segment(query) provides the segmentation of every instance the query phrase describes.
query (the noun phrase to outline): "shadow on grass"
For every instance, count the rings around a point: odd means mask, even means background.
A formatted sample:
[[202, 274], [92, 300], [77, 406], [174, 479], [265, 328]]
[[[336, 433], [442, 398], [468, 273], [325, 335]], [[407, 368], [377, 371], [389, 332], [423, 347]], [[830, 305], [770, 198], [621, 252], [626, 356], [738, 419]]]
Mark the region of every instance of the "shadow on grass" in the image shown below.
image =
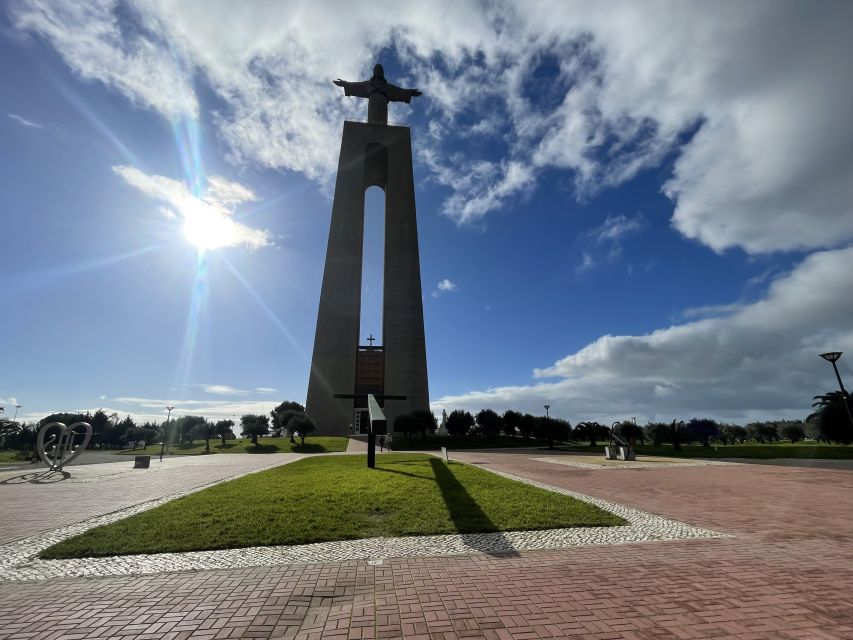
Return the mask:
[[324, 453], [329, 452], [325, 446], [317, 444], [306, 443], [305, 445], [297, 444], [292, 447], [291, 451], [295, 453]]
[[497, 528], [457, 479], [446, 463], [433, 457], [429, 461], [452, 520], [461, 534], [466, 546], [490, 555], [511, 556], [518, 555], [504, 533], [496, 530]]
[[261, 445], [257, 445], [247, 446], [245, 449], [246, 453], [253, 454], [261, 454], [281, 452], [283, 450], [277, 445]]

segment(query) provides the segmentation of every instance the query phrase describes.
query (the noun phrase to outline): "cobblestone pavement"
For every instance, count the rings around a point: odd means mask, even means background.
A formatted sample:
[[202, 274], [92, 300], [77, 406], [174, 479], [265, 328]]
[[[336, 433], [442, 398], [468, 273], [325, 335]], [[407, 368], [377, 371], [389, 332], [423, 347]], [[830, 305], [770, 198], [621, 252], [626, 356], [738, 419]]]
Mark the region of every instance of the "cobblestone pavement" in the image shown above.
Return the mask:
[[94, 527], [109, 523], [154, 507], [184, 494], [176, 494], [157, 500], [0, 546], [0, 580], [33, 580], [58, 577], [80, 577], [147, 574], [174, 571], [312, 563], [375, 558], [507, 552], [589, 545], [606, 545], [681, 539], [726, 537], [726, 534], [704, 529], [503, 472], [493, 471], [503, 476], [590, 502], [627, 520], [630, 525], [613, 527], [584, 527], [544, 530], [349, 540], [299, 545], [261, 547], [193, 552], [129, 555], [112, 557], [57, 560], [39, 560], [36, 556], [43, 549]]
[[853, 474], [842, 471], [739, 465], [667, 468], [618, 473], [543, 463], [530, 456], [472, 452], [453, 454], [457, 458], [702, 526], [734, 533], [734, 538], [457, 556], [392, 559], [189, 572], [137, 576], [0, 583], [0, 638], [233, 638], [409, 638], [414, 639], [509, 638], [676, 639], [723, 637], [744, 640], [853, 638]]
[[217, 454], [205, 456], [186, 456], [167, 458], [162, 462], [153, 457], [150, 469], [134, 469], [132, 456], [117, 462], [66, 467], [64, 472], [50, 472], [43, 464], [30, 471], [0, 471], [0, 506], [2, 513], [0, 520], [0, 544], [29, 536], [177, 493], [182, 493], [241, 474], [274, 466], [301, 458], [298, 454]]

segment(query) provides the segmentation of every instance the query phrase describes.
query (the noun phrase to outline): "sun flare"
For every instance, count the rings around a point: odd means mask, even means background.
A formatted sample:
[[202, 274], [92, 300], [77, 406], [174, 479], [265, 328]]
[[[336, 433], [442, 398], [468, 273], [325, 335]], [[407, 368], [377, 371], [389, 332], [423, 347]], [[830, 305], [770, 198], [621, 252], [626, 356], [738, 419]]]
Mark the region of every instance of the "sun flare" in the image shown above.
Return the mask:
[[234, 224], [231, 220], [222, 216], [209, 215], [207, 216], [189, 216], [185, 219], [182, 230], [186, 240], [196, 247], [198, 251], [202, 252], [234, 244], [235, 233]]

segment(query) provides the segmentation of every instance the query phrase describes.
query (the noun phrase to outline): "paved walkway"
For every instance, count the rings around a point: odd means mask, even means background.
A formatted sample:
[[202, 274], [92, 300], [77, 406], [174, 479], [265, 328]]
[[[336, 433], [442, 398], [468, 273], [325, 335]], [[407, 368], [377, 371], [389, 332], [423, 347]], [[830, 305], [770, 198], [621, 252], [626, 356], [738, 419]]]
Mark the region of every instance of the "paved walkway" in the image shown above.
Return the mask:
[[743, 465], [636, 469], [619, 472], [554, 465], [534, 459], [543, 453], [525, 455], [459, 451], [453, 457], [732, 534], [734, 538], [583, 547], [566, 550], [360, 561], [88, 579], [59, 579], [20, 583], [0, 583], [0, 638], [235, 638], [242, 637], [455, 639], [460, 638], [509, 638], [676, 639], [723, 637], [744, 640], [853, 638], [853, 474], [846, 471]]
[[169, 456], [161, 462], [153, 457], [150, 469], [133, 469], [134, 457], [122, 458], [117, 462], [67, 466], [63, 472], [51, 472], [42, 464], [29, 471], [0, 470], [0, 544], [129, 507], [140, 503], [191, 490], [238, 475], [274, 466], [303, 457], [297, 454], [215, 454], [204, 456]]

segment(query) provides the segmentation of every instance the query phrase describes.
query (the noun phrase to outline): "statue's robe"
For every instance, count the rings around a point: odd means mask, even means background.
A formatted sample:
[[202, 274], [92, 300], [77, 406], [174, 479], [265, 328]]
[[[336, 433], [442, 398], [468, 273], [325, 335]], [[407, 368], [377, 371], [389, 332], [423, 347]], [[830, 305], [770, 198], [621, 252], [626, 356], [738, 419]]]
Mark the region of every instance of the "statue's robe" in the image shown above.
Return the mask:
[[398, 87], [383, 80], [367, 80], [369, 81], [351, 82], [343, 81], [341, 85], [344, 89], [345, 95], [364, 98], [368, 98], [368, 123], [387, 124], [388, 102], [401, 102], [410, 103], [411, 98], [421, 94], [417, 89], [407, 89]]

